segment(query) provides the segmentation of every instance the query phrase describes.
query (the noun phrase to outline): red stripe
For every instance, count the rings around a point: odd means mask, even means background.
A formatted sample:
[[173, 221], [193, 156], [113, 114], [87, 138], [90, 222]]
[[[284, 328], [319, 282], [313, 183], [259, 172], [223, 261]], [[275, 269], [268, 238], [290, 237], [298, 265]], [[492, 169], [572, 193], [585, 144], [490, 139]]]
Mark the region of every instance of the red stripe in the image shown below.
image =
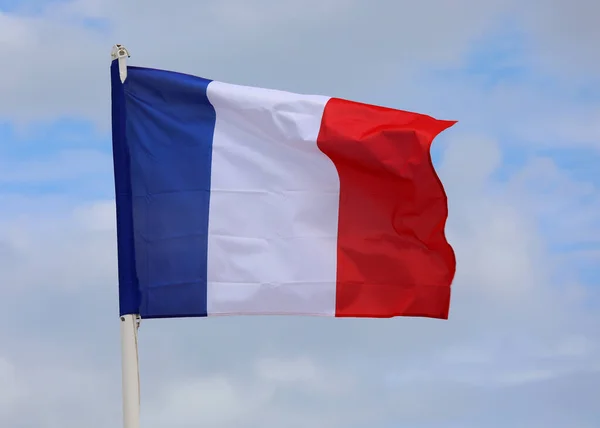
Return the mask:
[[447, 217], [447, 200], [443, 187], [434, 170], [430, 155], [430, 146], [435, 136], [456, 122], [439, 121], [428, 116], [332, 98], [325, 108], [317, 145], [335, 164], [340, 180], [336, 317], [366, 317], [418, 316], [447, 319], [449, 310], [450, 290], [456, 267], [454, 252], [445, 237], [444, 230]]

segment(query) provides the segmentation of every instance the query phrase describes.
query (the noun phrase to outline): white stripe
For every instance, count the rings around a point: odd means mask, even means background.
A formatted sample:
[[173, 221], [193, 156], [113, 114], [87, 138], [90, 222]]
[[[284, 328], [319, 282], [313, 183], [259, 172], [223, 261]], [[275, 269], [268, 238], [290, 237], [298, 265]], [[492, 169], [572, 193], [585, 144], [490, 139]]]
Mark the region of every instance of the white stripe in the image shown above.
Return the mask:
[[316, 142], [327, 97], [298, 95], [291, 93], [212, 82], [208, 85], [208, 97], [217, 112], [213, 144], [208, 246], [208, 286], [207, 307], [209, 315], [234, 314], [290, 314], [335, 315], [336, 262], [339, 196], [339, 178], [333, 162], [318, 149]]

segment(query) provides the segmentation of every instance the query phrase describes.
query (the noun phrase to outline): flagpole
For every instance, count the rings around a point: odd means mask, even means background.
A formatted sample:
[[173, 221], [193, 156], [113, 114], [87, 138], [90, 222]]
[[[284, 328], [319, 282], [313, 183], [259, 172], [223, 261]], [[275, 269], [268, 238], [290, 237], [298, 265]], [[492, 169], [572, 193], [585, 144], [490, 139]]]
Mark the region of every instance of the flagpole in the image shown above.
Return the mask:
[[137, 333], [139, 325], [139, 320], [137, 316], [132, 314], [120, 316], [121, 322], [122, 384], [123, 416], [123, 428], [140, 428], [140, 398], [139, 367]]
[[[119, 297], [121, 314], [120, 319], [121, 352], [122, 366], [122, 390], [123, 428], [140, 428], [140, 394], [138, 344], [137, 336], [140, 318], [136, 313], [137, 309], [133, 309], [127, 292], [131, 292], [130, 287], [126, 287], [122, 284], [131, 284], [127, 278], [121, 278], [123, 272], [130, 273], [127, 265], [131, 258], [125, 257], [129, 252], [127, 248], [122, 248], [119, 242], [119, 265], [120, 271], [119, 275], [120, 285]], [[124, 128], [124, 114], [123, 85], [127, 77], [127, 59], [130, 55], [126, 47], [118, 44], [113, 46], [111, 54], [113, 63], [117, 61], [118, 70], [112, 74], [113, 120], [113, 149], [115, 153], [115, 158], [122, 160], [122, 147]], [[118, 199], [124, 189], [119, 190], [120, 180], [115, 176], [116, 195]], [[115, 160], [115, 174], [123, 167]], [[117, 208], [117, 221], [119, 230], [119, 213]]]

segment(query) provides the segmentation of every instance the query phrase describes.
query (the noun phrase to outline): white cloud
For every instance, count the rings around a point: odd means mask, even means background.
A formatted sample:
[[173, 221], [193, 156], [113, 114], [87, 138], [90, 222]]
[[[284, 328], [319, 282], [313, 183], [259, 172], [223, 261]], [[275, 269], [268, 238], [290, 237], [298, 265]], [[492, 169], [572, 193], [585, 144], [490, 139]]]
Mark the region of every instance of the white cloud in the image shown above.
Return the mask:
[[18, 184], [79, 180], [92, 176], [96, 176], [102, 174], [106, 177], [112, 175], [112, 159], [110, 155], [102, 152], [85, 149], [81, 150], [67, 150], [54, 154], [48, 158], [44, 159], [37, 157], [33, 160], [20, 161], [8, 160], [0, 160], [0, 182], [13, 185]]
[[527, 216], [526, 205], [512, 193], [507, 193], [505, 186], [494, 184], [492, 177], [502, 163], [500, 148], [496, 142], [483, 139], [458, 136], [450, 142], [440, 169], [440, 175], [447, 189], [449, 200], [449, 238], [455, 246], [457, 254], [457, 275], [474, 290], [489, 294], [495, 299], [512, 301], [537, 291], [546, 281], [543, 265], [544, 256], [542, 243], [535, 229], [535, 220]]
[[[487, 407], [507, 388], [524, 388], [545, 383], [576, 382], [580, 372], [596, 377], [599, 348], [593, 332], [600, 325], [598, 318], [582, 310], [578, 299], [566, 299], [553, 274], [561, 268], [544, 248], [542, 235], [532, 226], [535, 203], [554, 200], [554, 193], [538, 195], [538, 187], [548, 179], [535, 173], [535, 162], [505, 181], [495, 181], [494, 172], [501, 160], [500, 147], [493, 140], [464, 137], [447, 146], [440, 170], [451, 199], [450, 237], [458, 255], [459, 267], [449, 322], [421, 320], [329, 320], [286, 317], [145, 321], [140, 331], [144, 422], [149, 426], [183, 428], [205, 424], [218, 427], [245, 426], [303, 426], [324, 423], [331, 427], [360, 426], [370, 422], [436, 423], [469, 416], [472, 400]], [[60, 395], [44, 405], [48, 427], [64, 423], [63, 405], [81, 402], [92, 413], [111, 408], [111, 422], [119, 411], [118, 397], [119, 381], [117, 337], [116, 312], [114, 206], [111, 200], [68, 206], [61, 201], [55, 214], [48, 215], [39, 209], [50, 204], [43, 198], [39, 204], [20, 204], [18, 221], [5, 218], [0, 240], [12, 246], [10, 262], [2, 268], [11, 284], [28, 287], [29, 293], [11, 294], [14, 303], [2, 312], [8, 317], [38, 292], [50, 295], [65, 314], [90, 311], [80, 329], [69, 326], [67, 336], [56, 343], [36, 340], [43, 331], [54, 331], [60, 324], [59, 318], [45, 320], [45, 326], [25, 324], [27, 331], [41, 327], [28, 344], [67, 366], [75, 357], [67, 356], [76, 349], [86, 359], [85, 366], [74, 370], [89, 374], [60, 374], [81, 383], [67, 385], [74, 390], [83, 388], [81, 382], [94, 383], [95, 402], [84, 395]], [[566, 175], [555, 174], [555, 185], [569, 193], [573, 187]], [[43, 399], [29, 388], [17, 407]], [[43, 363], [53, 378], [38, 378], [39, 386], [53, 381], [61, 370]], [[542, 415], [550, 397], [531, 410]], [[108, 371], [110, 378], [99, 381], [96, 374]], [[15, 420], [14, 414], [4, 415], [6, 425]], [[99, 418], [92, 427], [109, 426]], [[27, 373], [25, 366], [16, 365], [17, 372]], [[427, 409], [440, 409], [433, 415]]]
[[600, 37], [600, 29], [597, 24], [597, 18], [600, 14], [600, 4], [594, 0], [563, 1], [559, 0], [538, 0], [536, 5], [530, 4], [526, 7], [523, 3], [523, 17], [536, 40], [536, 57], [545, 69], [554, 70], [564, 73], [572, 77], [592, 77], [597, 78], [597, 73], [600, 69], [600, 58], [597, 53], [596, 42]]
[[272, 394], [267, 391], [258, 390], [235, 384], [231, 378], [219, 377], [204, 379], [189, 379], [166, 388], [159, 395], [159, 399], [144, 417], [146, 424], [157, 427], [166, 426], [191, 427], [199, 425], [208, 425], [217, 427], [236, 426], [241, 424], [256, 412], [257, 408], [267, 406]]
[[[145, 2], [144, 7], [111, 1], [82, 1], [50, 4], [37, 16], [6, 14], [2, 18], [11, 25], [1, 26], [0, 32], [9, 42], [0, 49], [0, 55], [12, 58], [4, 66], [0, 89], [6, 102], [0, 106], [0, 115], [19, 122], [62, 116], [82, 116], [106, 125], [109, 115], [108, 56], [112, 43], [123, 43], [131, 49], [134, 63], [189, 72], [221, 80], [309, 92], [365, 97], [369, 93], [361, 88], [367, 79], [371, 87], [380, 85], [384, 88], [427, 62], [453, 61], [466, 51], [470, 40], [483, 32], [502, 2], [498, 0], [484, 3], [468, 0], [452, 3], [433, 1], [416, 3], [387, 1], [374, 8], [364, 1], [341, 2], [337, 0], [303, 2], [254, 1], [250, 4], [238, 1], [218, 2], [178, 1], [177, 7], [154, 1]], [[87, 17], [107, 19], [110, 29], [104, 32], [84, 27], [82, 22]], [[23, 36], [13, 40], [11, 27], [18, 27]], [[426, 31], [420, 22], [428, 22]]]
[[7, 215], [0, 217], [0, 244], [5, 256], [0, 259], [0, 268], [5, 284], [2, 288], [6, 294], [19, 293], [35, 293], [35, 289], [41, 287], [48, 291], [61, 289], [74, 290], [86, 289], [92, 291], [107, 284], [116, 284], [116, 236], [114, 226], [114, 211], [110, 211], [111, 203], [100, 202], [80, 207], [69, 207], [73, 202], [61, 198], [41, 197], [18, 198], [5, 196], [0, 198], [17, 214], [13, 216]]
[[[406, 319], [382, 320], [335, 320], [286, 317], [143, 321], [140, 336], [144, 426], [183, 428], [195, 426], [301, 427], [408, 426], [517, 426], [592, 427], [597, 418], [600, 345], [596, 335], [600, 322], [593, 305], [593, 289], [584, 285], [580, 266], [598, 261], [598, 250], [579, 250], [576, 255], [554, 251], [554, 247], [597, 242], [598, 188], [588, 179], [575, 178], [550, 158], [536, 155], [515, 170], [506, 171], [507, 146], [512, 150], [524, 140], [538, 147], [598, 147], [597, 109], [592, 102], [581, 105], [573, 94], [600, 64], [595, 51], [594, 1], [539, 1], [526, 4], [514, 1], [388, 1], [377, 3], [355, 0], [288, 2], [261, 0], [144, 2], [144, 6], [113, 0], [54, 1], [36, 12], [0, 12], [0, 55], [6, 60], [0, 82], [0, 118], [21, 125], [71, 116], [106, 126], [109, 118], [108, 55], [113, 42], [125, 43], [133, 53], [132, 63], [180, 70], [228, 81], [343, 96], [405, 108], [418, 104], [436, 116], [452, 114], [461, 121], [446, 141], [439, 169], [450, 200], [449, 238], [457, 251], [458, 267], [449, 322]], [[41, 195], [0, 192], [0, 317], [3, 348], [0, 358], [0, 426], [54, 428], [108, 428], [120, 424], [120, 401], [114, 203], [89, 194], [85, 199], [67, 194]], [[578, 79], [565, 83], [567, 95], [556, 95], [530, 84], [504, 84], [485, 91], [473, 82], [417, 79], [430, 65], [444, 69], [460, 68], [472, 42], [507, 15], [521, 21], [533, 45], [530, 59], [540, 72]], [[30, 156], [28, 161], [0, 160], [0, 184], [11, 186], [112, 179], [109, 156], [86, 148], [86, 135], [74, 135], [81, 149]], [[104, 31], [84, 26], [84, 18], [105, 22]], [[518, 137], [515, 142], [504, 140], [504, 133]]]
[[9, 361], [0, 357], [0, 417], [7, 414], [16, 401], [25, 397], [26, 392], [24, 386], [19, 383], [17, 377], [16, 370], [13, 364]]

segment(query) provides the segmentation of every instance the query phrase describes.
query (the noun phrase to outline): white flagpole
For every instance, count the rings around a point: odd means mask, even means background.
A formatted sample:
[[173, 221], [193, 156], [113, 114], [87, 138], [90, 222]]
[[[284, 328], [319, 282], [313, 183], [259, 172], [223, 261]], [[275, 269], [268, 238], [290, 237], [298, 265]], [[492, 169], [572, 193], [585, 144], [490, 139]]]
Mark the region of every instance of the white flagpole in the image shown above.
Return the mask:
[[139, 325], [137, 315], [123, 315], [121, 318], [121, 357], [122, 371], [123, 393], [123, 428], [140, 428], [140, 379], [138, 359], [137, 333]]
[[[139, 371], [138, 348], [137, 335], [140, 319], [138, 315], [132, 314], [127, 314], [120, 317], [121, 346], [122, 368], [122, 392], [123, 414], [123, 428], [140, 428], [140, 392]], [[113, 46], [111, 54], [112, 60], [118, 60], [119, 76], [122, 84], [127, 79], [127, 66], [126, 62], [130, 52], [123, 46], [118, 44]]]
[[137, 316], [132, 314], [121, 316], [121, 341], [122, 363], [122, 384], [123, 416], [123, 428], [140, 428], [140, 391], [138, 354], [137, 333], [139, 325]]

